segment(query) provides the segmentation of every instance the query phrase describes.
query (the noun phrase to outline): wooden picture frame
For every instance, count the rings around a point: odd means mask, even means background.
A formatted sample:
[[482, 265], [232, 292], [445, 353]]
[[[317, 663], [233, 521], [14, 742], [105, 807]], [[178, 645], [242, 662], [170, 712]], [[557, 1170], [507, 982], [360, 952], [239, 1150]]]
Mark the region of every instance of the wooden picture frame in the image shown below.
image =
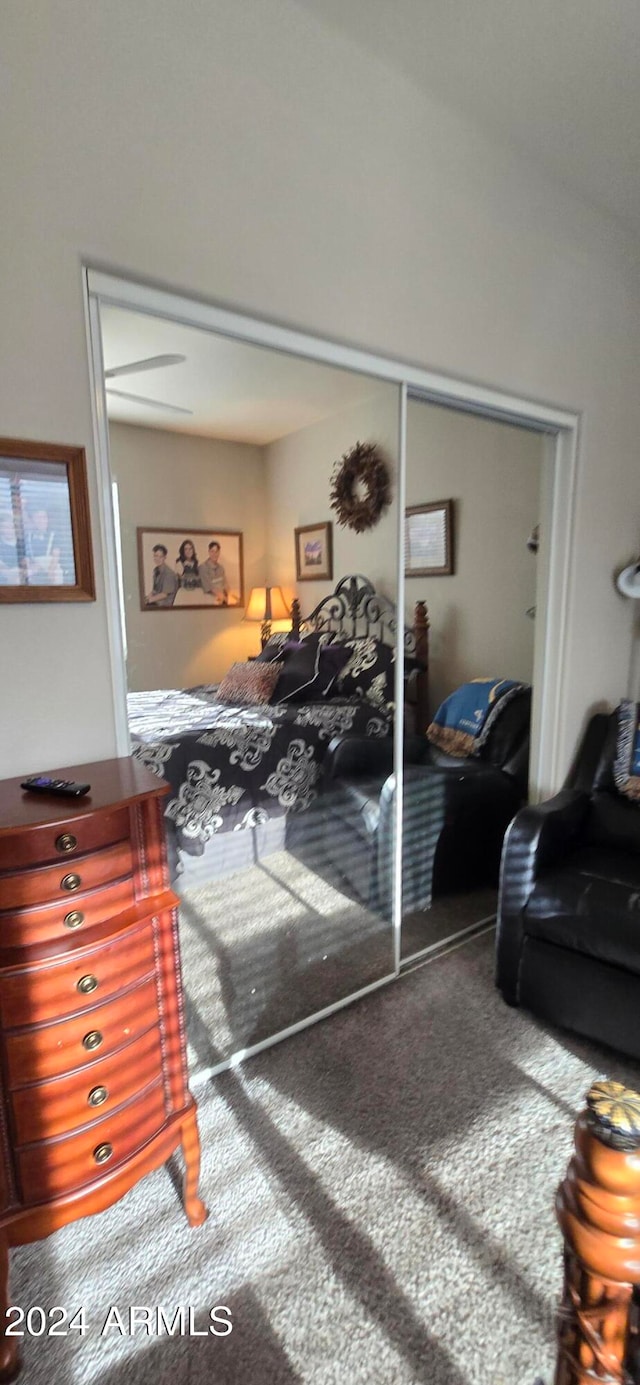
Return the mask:
[[407, 508], [405, 512], [405, 577], [454, 575], [454, 554], [453, 550], [454, 536], [453, 511], [454, 502], [452, 498]]
[[0, 438], [0, 603], [95, 601], [95, 591], [85, 451], [82, 447]]
[[333, 580], [332, 525], [331, 521], [296, 527], [294, 531], [296, 562], [296, 581]]
[[242, 532], [216, 528], [208, 529], [160, 526], [139, 526], [136, 531], [137, 536], [140, 606], [142, 611], [239, 609], [244, 607], [243, 538]]

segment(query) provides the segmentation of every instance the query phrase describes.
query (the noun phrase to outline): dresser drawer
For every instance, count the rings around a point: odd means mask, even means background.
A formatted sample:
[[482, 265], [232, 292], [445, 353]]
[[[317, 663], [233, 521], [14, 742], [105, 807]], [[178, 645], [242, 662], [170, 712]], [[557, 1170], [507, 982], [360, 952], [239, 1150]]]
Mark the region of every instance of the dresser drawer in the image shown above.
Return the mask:
[[77, 1130], [121, 1105], [162, 1076], [162, 1056], [159, 1027], [155, 1027], [121, 1051], [58, 1078], [14, 1091], [10, 1097], [17, 1144], [22, 1145]]
[[6, 968], [0, 979], [0, 1010], [4, 1029], [40, 1023], [75, 1013], [85, 1014], [101, 1000], [136, 983], [154, 970], [154, 944], [151, 924], [145, 924], [143, 928], [128, 929], [112, 941], [92, 947], [76, 948], [61, 961], [52, 958], [46, 963], [20, 968]]
[[31, 1082], [37, 1082], [92, 1065], [96, 1059], [113, 1053], [137, 1038], [158, 1021], [157, 981], [153, 978], [137, 986], [124, 995], [87, 1009], [85, 1013], [55, 1022], [13, 1032], [5, 1036], [6, 1065], [9, 1088], [13, 1089]]
[[130, 876], [91, 892], [83, 892], [63, 901], [34, 908], [0, 912], [0, 953], [6, 949], [29, 947], [43, 942], [80, 936], [95, 924], [112, 919], [135, 904], [134, 879]]
[[70, 901], [81, 891], [95, 888], [113, 880], [133, 875], [133, 864], [130, 842], [124, 841], [86, 856], [79, 857], [72, 862], [67, 862], [19, 873], [11, 873], [0, 876], [0, 910], [6, 910], [59, 900]]
[[0, 871], [8, 871], [43, 864], [49, 861], [70, 860], [77, 856], [128, 838], [130, 834], [129, 811], [125, 808], [118, 808], [108, 813], [71, 816], [65, 820], [0, 836]]
[[[166, 1118], [162, 1083], [158, 1082], [119, 1110], [95, 1122], [81, 1132], [16, 1148], [15, 1155], [22, 1196], [26, 1206], [49, 1201], [53, 1197], [70, 1193], [111, 1171], [139, 1149], [160, 1130]], [[102, 1162], [99, 1157], [101, 1150], [108, 1156]]]

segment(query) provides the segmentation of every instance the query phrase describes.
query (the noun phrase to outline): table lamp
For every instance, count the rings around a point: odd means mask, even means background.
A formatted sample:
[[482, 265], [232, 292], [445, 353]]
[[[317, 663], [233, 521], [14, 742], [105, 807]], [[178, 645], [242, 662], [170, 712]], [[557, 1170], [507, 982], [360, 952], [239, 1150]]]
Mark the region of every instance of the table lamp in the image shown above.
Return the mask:
[[261, 646], [263, 649], [271, 635], [271, 622], [289, 618], [290, 613], [287, 607], [280, 587], [276, 586], [254, 587], [251, 591], [244, 618], [248, 620], [261, 622]]

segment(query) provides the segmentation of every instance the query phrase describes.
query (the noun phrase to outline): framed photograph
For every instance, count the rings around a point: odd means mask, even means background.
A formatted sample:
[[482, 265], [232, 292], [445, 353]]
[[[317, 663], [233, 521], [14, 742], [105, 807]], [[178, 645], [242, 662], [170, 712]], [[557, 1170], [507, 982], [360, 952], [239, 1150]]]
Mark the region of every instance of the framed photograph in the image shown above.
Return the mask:
[[449, 499], [408, 508], [405, 512], [405, 577], [436, 575], [452, 575], [454, 570], [453, 561], [453, 499]]
[[147, 611], [244, 607], [243, 554], [242, 532], [218, 529], [158, 528], [137, 527], [137, 536], [141, 610]]
[[296, 577], [298, 581], [311, 580], [333, 580], [332, 535], [332, 522], [323, 522], [318, 524], [296, 527], [294, 531], [296, 556]]
[[84, 448], [0, 438], [0, 602], [35, 602], [92, 601], [95, 596], [85, 455]]

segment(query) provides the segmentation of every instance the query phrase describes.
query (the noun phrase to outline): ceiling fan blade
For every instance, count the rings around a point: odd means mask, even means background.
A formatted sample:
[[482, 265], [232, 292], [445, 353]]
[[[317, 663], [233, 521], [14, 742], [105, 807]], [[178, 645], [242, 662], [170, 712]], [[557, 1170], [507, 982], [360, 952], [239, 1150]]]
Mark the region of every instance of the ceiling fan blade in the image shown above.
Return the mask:
[[105, 378], [109, 379], [124, 375], [181, 363], [187, 359], [183, 354], [162, 354], [105, 370]]
[[155, 408], [168, 410], [174, 412], [187, 415], [192, 415], [193, 411], [189, 409], [163, 402], [164, 401], [150, 399], [139, 395], [125, 392], [119, 390], [106, 387], [106, 393], [127, 400], [132, 401]]

